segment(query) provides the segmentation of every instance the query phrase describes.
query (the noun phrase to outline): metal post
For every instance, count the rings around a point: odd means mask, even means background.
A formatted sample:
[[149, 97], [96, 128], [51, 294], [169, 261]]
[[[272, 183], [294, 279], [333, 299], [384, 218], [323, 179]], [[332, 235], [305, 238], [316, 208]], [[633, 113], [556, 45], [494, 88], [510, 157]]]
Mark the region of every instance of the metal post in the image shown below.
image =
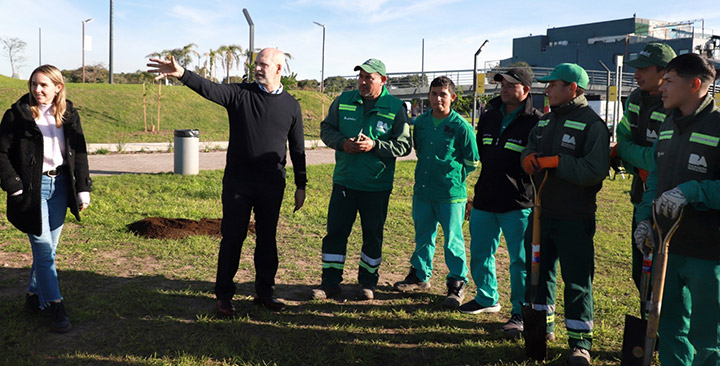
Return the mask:
[[471, 123], [474, 128], [476, 123], [477, 105], [477, 64], [478, 56], [481, 52], [482, 48], [489, 42], [486, 39], [479, 48], [474, 55], [473, 78], [473, 106], [471, 118]]
[[112, 84], [114, 83], [113, 70], [113, 0], [110, 0], [110, 12], [109, 16], [110, 20], [109, 25], [109, 83]]
[[90, 18], [85, 20], [81, 21], [82, 25], [82, 83], [85, 83], [85, 47], [86, 49], [85, 40], [85, 24], [90, 22], [94, 19]]
[[38, 65], [42, 65], [42, 51], [41, 53], [42, 42], [41, 27], [39, 27], [39, 61]]
[[606, 100], [605, 117], [605, 121], [607, 124], [609, 116], [610, 89], [611, 83], [610, 79], [611, 77], [611, 72], [609, 68], [600, 60], [597, 60], [600, 64], [606, 71], [607, 78], [606, 83]]
[[[421, 75], [420, 86], [423, 87], [424, 85], [425, 76], [424, 69], [424, 37], [422, 40], [422, 44], [421, 65]], [[424, 104], [422, 98], [420, 98], [420, 114], [424, 113]]]
[[616, 63], [617, 67], [616, 72], [617, 98], [615, 106], [615, 111], [612, 126], [612, 137], [611, 141], [616, 142], [616, 129], [618, 117], [622, 109], [621, 105], [622, 91], [622, 81], [623, 65], [624, 55], [617, 55]]
[[[254, 24], [247, 9], [243, 7], [243, 13], [249, 26], [249, 54], [250, 64], [252, 64], [254, 60], [253, 61], [254, 47]], [[251, 83], [254, 79], [254, 70], [248, 70], [248, 79]]]
[[322, 53], [321, 74], [321, 79], [320, 83], [321, 93], [324, 93], [324, 66], [325, 44], [325, 34], [326, 28], [325, 24], [322, 24], [318, 22], [314, 21], [314, 25], [315, 24], [323, 28], [323, 36]]

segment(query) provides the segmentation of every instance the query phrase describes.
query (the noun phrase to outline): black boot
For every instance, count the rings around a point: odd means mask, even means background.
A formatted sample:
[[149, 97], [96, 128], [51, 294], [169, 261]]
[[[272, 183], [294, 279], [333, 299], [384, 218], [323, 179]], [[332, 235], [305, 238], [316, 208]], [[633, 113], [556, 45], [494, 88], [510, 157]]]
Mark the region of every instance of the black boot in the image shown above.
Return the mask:
[[63, 303], [62, 302], [51, 302], [50, 307], [52, 318], [51, 331], [58, 333], [65, 333], [71, 330], [72, 326], [67, 316]]
[[25, 309], [31, 314], [37, 314], [41, 311], [40, 307], [39, 298], [37, 294], [31, 294], [27, 293], [26, 296]]

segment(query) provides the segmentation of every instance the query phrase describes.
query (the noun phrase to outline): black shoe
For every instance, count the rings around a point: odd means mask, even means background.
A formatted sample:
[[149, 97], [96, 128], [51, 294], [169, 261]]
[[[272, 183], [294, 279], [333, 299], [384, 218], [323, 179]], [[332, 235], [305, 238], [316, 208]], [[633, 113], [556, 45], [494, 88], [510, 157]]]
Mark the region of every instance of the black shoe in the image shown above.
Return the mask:
[[41, 309], [40, 307], [39, 298], [37, 294], [28, 294], [30, 293], [26, 294], [25, 308], [28, 312], [32, 314], [36, 314], [40, 313]]
[[316, 300], [323, 299], [329, 299], [341, 293], [341, 289], [339, 285], [326, 285], [322, 284], [312, 290], [311, 298]]
[[465, 314], [491, 313], [499, 312], [501, 308], [501, 304], [497, 303], [491, 306], [484, 307], [478, 303], [473, 299], [466, 303], [462, 305], [458, 308], [458, 311]]
[[274, 297], [255, 297], [253, 301], [256, 304], [264, 306], [267, 309], [271, 311], [281, 311], [286, 307], [285, 303], [281, 301]]
[[50, 302], [50, 308], [52, 316], [51, 330], [56, 333], [66, 333], [72, 329], [72, 326], [67, 316], [64, 306], [63, 301], [59, 302]]
[[217, 311], [221, 316], [232, 317], [236, 315], [237, 314], [236, 309], [231, 299], [218, 299], [217, 302]]
[[464, 298], [464, 292], [465, 282], [453, 279], [449, 279], [447, 285], [448, 291], [447, 296], [442, 305], [449, 308], [458, 308], [462, 302]]
[[524, 324], [523, 320], [522, 315], [518, 314], [512, 314], [511, 317], [501, 328], [506, 336], [512, 338], [519, 337], [524, 330]]
[[374, 298], [374, 287], [370, 285], [361, 285], [361, 290], [358, 296], [359, 301], [360, 300], [373, 300]]
[[411, 291], [427, 289], [431, 287], [430, 283], [427, 281], [420, 281], [416, 274], [416, 269], [413, 267], [411, 267], [409, 273], [404, 280], [396, 282], [394, 285], [395, 289], [402, 292], [409, 292]]

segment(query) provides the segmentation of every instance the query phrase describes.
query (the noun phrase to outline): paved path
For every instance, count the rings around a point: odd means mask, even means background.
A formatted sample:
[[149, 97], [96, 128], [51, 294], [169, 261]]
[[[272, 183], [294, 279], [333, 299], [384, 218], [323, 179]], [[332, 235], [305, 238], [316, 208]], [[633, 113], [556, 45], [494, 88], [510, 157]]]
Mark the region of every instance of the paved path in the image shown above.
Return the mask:
[[[90, 172], [91, 176], [129, 174], [154, 173], [172, 173], [174, 169], [174, 153], [143, 153], [109, 154], [102, 155], [92, 154], [88, 156]], [[224, 169], [226, 160], [226, 151], [199, 152], [199, 170], [215, 170]], [[307, 165], [334, 163], [334, 150], [327, 148], [306, 149]], [[416, 159], [414, 151], [407, 157], [401, 158], [403, 160]], [[292, 165], [289, 157], [287, 165]]]

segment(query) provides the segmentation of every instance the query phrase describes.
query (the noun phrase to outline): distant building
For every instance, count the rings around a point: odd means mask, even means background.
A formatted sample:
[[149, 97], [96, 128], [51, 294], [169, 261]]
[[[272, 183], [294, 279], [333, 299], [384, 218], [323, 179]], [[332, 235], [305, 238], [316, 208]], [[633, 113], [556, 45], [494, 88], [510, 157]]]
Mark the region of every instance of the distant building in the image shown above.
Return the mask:
[[[704, 29], [704, 20], [700, 29], [696, 26], [701, 20], [682, 22], [668, 22], [633, 17], [629, 18], [547, 29], [547, 35], [530, 36], [513, 39], [513, 57], [500, 61], [500, 66], [505, 67], [517, 62], [523, 61], [534, 67], [544, 67], [551, 68], [560, 63], [567, 62], [577, 63], [587, 70], [604, 70], [597, 61], [601, 61], [609, 68], [614, 70], [616, 66], [615, 61], [617, 55], [623, 55], [625, 61], [634, 59], [648, 42], [663, 42], [668, 44], [679, 54], [691, 52], [702, 53], [713, 59], [720, 59], [720, 36], [716, 36]], [[628, 67], [625, 71], [631, 72], [635, 69]]]

